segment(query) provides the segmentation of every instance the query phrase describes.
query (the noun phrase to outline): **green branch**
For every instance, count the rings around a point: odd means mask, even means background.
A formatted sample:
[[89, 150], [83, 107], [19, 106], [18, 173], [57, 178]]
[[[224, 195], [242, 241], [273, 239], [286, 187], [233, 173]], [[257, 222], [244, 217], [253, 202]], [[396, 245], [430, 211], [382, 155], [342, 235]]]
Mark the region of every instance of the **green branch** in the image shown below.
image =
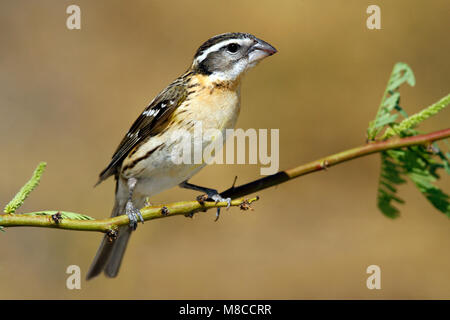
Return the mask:
[[[28, 226], [87, 231], [109, 232], [117, 230], [119, 226], [128, 225], [129, 221], [128, 215], [122, 215], [107, 219], [93, 220], [66, 219], [61, 217], [60, 212], [56, 211], [42, 211], [28, 214], [14, 214], [0, 215], [0, 226], [9, 227], [19, 227]], [[141, 213], [145, 221], [177, 215], [185, 215], [192, 216], [195, 212], [204, 211], [214, 208], [227, 207], [228, 202], [218, 202], [218, 203], [207, 201], [203, 202], [195, 201], [185, 201], [183, 202], [178, 202], [167, 205], [153, 206], [148, 206], [141, 209]], [[239, 199], [231, 201], [231, 206], [236, 206], [244, 210], [250, 209], [250, 204], [259, 198], [256, 197], [248, 200], [243, 199]]]

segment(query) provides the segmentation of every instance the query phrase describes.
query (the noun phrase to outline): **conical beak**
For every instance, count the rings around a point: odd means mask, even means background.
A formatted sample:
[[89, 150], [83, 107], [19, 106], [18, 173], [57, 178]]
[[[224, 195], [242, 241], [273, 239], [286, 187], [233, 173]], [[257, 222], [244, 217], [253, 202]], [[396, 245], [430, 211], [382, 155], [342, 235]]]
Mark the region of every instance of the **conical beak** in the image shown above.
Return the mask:
[[257, 42], [253, 45], [252, 49], [255, 50], [259, 50], [264, 52], [269, 56], [274, 54], [278, 52], [277, 51], [273, 46], [266, 42], [260, 39], [256, 39]]
[[260, 39], [256, 38], [255, 41], [254, 45], [250, 48], [249, 53], [249, 62], [250, 66], [253, 66], [263, 59], [276, 53], [277, 51], [273, 46], [266, 42]]

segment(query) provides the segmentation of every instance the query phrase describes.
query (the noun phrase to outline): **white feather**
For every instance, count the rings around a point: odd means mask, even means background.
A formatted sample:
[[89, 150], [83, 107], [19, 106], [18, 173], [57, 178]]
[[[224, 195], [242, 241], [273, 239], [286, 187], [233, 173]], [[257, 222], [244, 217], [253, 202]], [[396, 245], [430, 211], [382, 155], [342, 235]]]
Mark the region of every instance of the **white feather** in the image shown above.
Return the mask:
[[224, 46], [229, 44], [232, 43], [236, 43], [240, 45], [241, 45], [252, 42], [254, 41], [250, 39], [228, 39], [230, 40], [225, 40], [214, 45], [207, 49], [198, 57], [195, 60], [196, 63], [199, 64], [207, 57], [209, 53], [216, 51], [217, 51]]

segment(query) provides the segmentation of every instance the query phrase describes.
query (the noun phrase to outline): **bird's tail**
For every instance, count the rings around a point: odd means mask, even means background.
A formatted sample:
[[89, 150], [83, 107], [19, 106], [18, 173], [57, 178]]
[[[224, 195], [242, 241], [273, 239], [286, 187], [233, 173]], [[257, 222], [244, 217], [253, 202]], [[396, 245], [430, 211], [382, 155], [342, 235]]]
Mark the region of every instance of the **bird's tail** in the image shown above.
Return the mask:
[[[110, 240], [106, 234], [102, 241], [95, 257], [88, 272], [86, 280], [88, 280], [98, 275], [99, 275], [103, 270], [108, 277], [113, 277], [117, 276], [124, 253], [132, 231], [128, 226], [121, 226], [118, 231], [118, 237], [113, 241]], [[124, 213], [126, 202], [122, 204], [117, 198], [112, 212], [112, 216], [116, 216]]]
[[[110, 240], [107, 235], [104, 236], [96, 255], [91, 265], [86, 278], [88, 280], [95, 277], [103, 271], [107, 277], [116, 277], [118, 273], [132, 230], [129, 226], [120, 226], [118, 232], [118, 237], [113, 241]], [[126, 187], [125, 187], [118, 181], [116, 185], [116, 190], [115, 203], [112, 212], [111, 217], [125, 214], [126, 200], [128, 192]], [[138, 208], [142, 206], [140, 202], [144, 202], [146, 199], [133, 200], [134, 205]]]

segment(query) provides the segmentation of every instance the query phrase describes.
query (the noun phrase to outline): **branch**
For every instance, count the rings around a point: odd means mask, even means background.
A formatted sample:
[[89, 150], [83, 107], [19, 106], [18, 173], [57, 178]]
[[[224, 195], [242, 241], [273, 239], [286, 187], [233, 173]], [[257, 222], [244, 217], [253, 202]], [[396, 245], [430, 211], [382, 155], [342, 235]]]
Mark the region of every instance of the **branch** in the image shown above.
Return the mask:
[[277, 173], [251, 182], [237, 187], [233, 187], [221, 193], [221, 197], [229, 197], [233, 198], [240, 197], [277, 185], [298, 177], [314, 172], [323, 170], [335, 165], [361, 157], [387, 150], [417, 145], [429, 145], [435, 141], [445, 139], [450, 137], [450, 128], [422, 135], [418, 135], [405, 138], [394, 138], [390, 140], [377, 142], [371, 142], [361, 146], [334, 154], [285, 171], [281, 171]]
[[[390, 140], [377, 142], [371, 142], [361, 146], [331, 155], [288, 170], [282, 171], [237, 187], [233, 187], [221, 193], [221, 197], [229, 197], [233, 199], [230, 206], [238, 206], [244, 210], [250, 209], [249, 204], [257, 200], [257, 197], [248, 200], [236, 199], [307, 174], [323, 170], [338, 164], [361, 157], [387, 150], [417, 145], [423, 145], [428, 146], [435, 141], [450, 138], [450, 128], [442, 130], [423, 135], [419, 135], [403, 138], [394, 138]], [[83, 231], [97, 231], [107, 233], [114, 237], [119, 226], [128, 225], [129, 221], [127, 216], [123, 215], [112, 218], [99, 220], [79, 220], [62, 218], [60, 212], [54, 211], [41, 211], [42, 215], [32, 215], [40, 213], [22, 214], [10, 214], [0, 215], [0, 226], [7, 227], [29, 226], [76, 230]], [[226, 207], [228, 203], [224, 202], [215, 203], [211, 202], [187, 201], [158, 206], [148, 206], [140, 209], [145, 221], [160, 218], [177, 215], [191, 216], [195, 213], [213, 208]]]
[[[117, 230], [119, 226], [128, 225], [129, 221], [128, 215], [122, 215], [108, 219], [94, 220], [86, 220], [62, 219], [59, 211], [43, 211], [27, 214], [10, 214], [0, 215], [0, 226], [8, 227], [31, 226], [74, 230], [83, 231], [97, 231], [106, 233]], [[140, 210], [145, 221], [172, 216], [179, 215], [191, 216], [195, 213], [201, 211], [207, 211], [208, 209], [215, 208], [227, 207], [228, 202], [192, 201], [186, 201], [182, 202], [178, 202], [167, 205], [149, 206], [145, 207]], [[237, 206], [244, 210], [250, 209], [250, 204], [258, 199], [258, 197], [246, 200], [242, 199], [232, 200], [230, 206]]]

